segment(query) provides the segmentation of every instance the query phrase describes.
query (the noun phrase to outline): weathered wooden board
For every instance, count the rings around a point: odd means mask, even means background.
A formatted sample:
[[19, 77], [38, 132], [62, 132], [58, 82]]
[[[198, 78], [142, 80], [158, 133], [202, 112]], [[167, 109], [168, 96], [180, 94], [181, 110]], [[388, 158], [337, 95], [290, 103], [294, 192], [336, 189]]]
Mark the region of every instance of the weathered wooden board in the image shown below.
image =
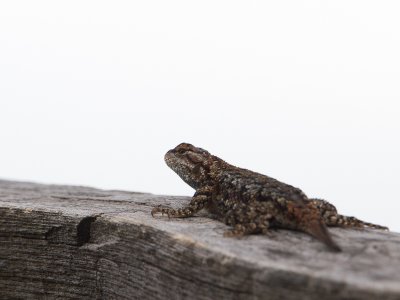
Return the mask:
[[118, 191], [106, 191], [86, 187], [49, 185], [4, 181], [0, 181], [0, 299], [184, 299], [400, 299], [400, 235], [396, 233], [368, 230], [356, 230], [330, 229], [335, 239], [343, 249], [343, 253], [331, 253], [324, 245], [304, 234], [283, 230], [272, 231], [269, 236], [251, 236], [240, 239], [225, 238], [221, 235], [227, 226], [208, 218], [205, 214], [189, 219], [152, 218], [150, 212], [152, 207], [160, 204], [178, 208], [190, 200], [186, 197], [176, 197]]

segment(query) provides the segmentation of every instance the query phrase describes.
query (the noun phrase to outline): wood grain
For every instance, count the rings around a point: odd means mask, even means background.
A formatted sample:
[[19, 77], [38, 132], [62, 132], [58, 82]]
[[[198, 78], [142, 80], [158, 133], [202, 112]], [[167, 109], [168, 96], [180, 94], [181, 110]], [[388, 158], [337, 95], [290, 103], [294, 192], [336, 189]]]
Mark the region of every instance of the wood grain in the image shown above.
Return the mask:
[[150, 214], [152, 207], [160, 204], [176, 208], [180, 207], [189, 201], [189, 197], [177, 197], [118, 191], [109, 191], [77, 186], [42, 185], [31, 183], [0, 181], [0, 299], [378, 299], [400, 299], [400, 234], [371, 230], [358, 230], [330, 229], [335, 239], [343, 249], [342, 253], [329, 252], [324, 245], [304, 234], [283, 230], [272, 231], [268, 236], [258, 235], [235, 239], [221, 237], [226, 225], [208, 218], [206, 213], [187, 219], [152, 218]]

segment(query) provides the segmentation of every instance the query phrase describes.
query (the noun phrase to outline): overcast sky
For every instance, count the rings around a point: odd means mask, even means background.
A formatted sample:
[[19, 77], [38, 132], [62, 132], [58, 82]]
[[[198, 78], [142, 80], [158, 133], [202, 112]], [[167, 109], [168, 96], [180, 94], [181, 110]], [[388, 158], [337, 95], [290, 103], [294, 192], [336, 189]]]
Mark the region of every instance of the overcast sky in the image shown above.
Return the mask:
[[164, 152], [182, 142], [189, 142], [206, 149], [233, 164], [260, 172], [301, 188], [308, 196], [328, 199], [343, 213], [388, 226], [400, 232], [399, 174], [400, 170], [400, 22], [398, 1], [173, 1], [1, 1], [0, 9], [0, 178], [50, 183], [87, 185], [109, 189], [122, 189], [163, 194], [192, 195], [192, 191], [163, 162]]

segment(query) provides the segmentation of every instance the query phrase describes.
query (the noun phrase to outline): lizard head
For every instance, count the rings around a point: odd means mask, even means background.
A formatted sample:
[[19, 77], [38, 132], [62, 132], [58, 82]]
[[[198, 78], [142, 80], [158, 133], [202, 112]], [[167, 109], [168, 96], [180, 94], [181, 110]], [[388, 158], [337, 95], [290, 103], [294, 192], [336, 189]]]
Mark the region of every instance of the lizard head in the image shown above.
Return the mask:
[[166, 153], [164, 158], [167, 165], [174, 171], [189, 185], [193, 188], [197, 189], [203, 185], [207, 181], [209, 177], [209, 172], [213, 157], [209, 152], [201, 148], [199, 148], [187, 143], [182, 143], [170, 150]]

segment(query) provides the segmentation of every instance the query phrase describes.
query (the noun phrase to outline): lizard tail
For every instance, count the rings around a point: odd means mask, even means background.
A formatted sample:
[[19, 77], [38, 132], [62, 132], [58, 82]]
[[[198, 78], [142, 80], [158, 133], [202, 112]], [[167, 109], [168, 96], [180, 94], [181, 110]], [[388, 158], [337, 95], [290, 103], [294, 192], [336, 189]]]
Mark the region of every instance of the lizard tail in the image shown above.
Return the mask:
[[354, 217], [350, 217], [341, 215], [336, 215], [338, 216], [333, 216], [328, 219], [328, 226], [333, 226], [346, 227], [351, 228], [349, 227], [358, 228], [362, 228], [367, 227], [375, 229], [388, 230], [389, 230], [387, 227], [362, 221]]
[[304, 230], [304, 231], [317, 239], [322, 242], [335, 252], [340, 252], [342, 251], [340, 247], [335, 243], [322, 220], [320, 219], [313, 219], [312, 221], [308, 222], [306, 227], [302, 229]]

